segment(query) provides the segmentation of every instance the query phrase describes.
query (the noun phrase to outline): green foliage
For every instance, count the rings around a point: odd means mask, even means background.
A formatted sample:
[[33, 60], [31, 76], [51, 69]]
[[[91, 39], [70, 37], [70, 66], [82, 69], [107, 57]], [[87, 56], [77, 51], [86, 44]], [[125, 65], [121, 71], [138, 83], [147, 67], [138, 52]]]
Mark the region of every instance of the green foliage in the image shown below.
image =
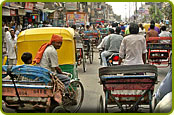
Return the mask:
[[172, 8], [170, 4], [169, 3], [161, 10], [162, 12], [166, 18], [167, 20], [168, 18], [171, 23], [172, 21]]
[[[155, 5], [152, 5], [149, 9], [150, 19], [155, 21], [156, 22], [161, 22], [159, 21], [163, 19], [163, 15], [159, 8], [158, 7], [157, 5], [155, 9]], [[156, 12], [155, 10], [156, 8]]]

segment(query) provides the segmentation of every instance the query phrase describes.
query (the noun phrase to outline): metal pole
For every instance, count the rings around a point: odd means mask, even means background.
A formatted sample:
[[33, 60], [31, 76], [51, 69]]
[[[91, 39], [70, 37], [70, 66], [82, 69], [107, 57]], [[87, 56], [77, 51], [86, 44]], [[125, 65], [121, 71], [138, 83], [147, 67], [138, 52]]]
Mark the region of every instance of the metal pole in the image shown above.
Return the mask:
[[136, 24], [137, 22], [137, 2], [135, 2], [136, 8]]
[[129, 3], [129, 23], [130, 21], [130, 1]]

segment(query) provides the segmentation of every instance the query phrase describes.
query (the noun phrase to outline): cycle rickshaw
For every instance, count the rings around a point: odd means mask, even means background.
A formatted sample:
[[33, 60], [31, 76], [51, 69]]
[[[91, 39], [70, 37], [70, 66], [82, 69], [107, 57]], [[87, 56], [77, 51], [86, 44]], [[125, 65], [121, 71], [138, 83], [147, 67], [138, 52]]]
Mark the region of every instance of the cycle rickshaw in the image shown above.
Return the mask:
[[[147, 51], [148, 55], [147, 58], [149, 64], [156, 65], [158, 67], [168, 67], [170, 65], [172, 60], [171, 59], [172, 42], [172, 37], [149, 37], [148, 41], [147, 42], [147, 47], [148, 53]], [[153, 43], [153, 41], [158, 41], [157, 43]], [[164, 40], [166, 42], [161, 42]]]
[[154, 89], [154, 84], [156, 83], [158, 75], [157, 72], [157, 67], [153, 65], [116, 65], [118, 66], [105, 67], [99, 68], [99, 72], [100, 84], [102, 84], [105, 95], [104, 101], [102, 96], [101, 95], [99, 100], [98, 107], [98, 112], [109, 112], [110, 108], [114, 109], [119, 108], [120, 112], [137, 112], [141, 105], [149, 105], [149, 109], [151, 113], [152, 111], [152, 96]]
[[[82, 104], [84, 95], [84, 91], [83, 86], [79, 80], [76, 66], [75, 55], [75, 43], [73, 38], [74, 36], [74, 30], [70, 28], [48, 27], [43, 28], [39, 28], [29, 29], [21, 32], [18, 37], [17, 44], [18, 48], [17, 59], [17, 66], [13, 66], [11, 69], [6, 69], [10, 67], [4, 66], [3, 73], [3, 78], [10, 76], [11, 79], [2, 79], [2, 98], [6, 106], [13, 108], [17, 110], [24, 110], [29, 108], [34, 111], [42, 109], [46, 112], [77, 112], [80, 108]], [[63, 72], [71, 73], [71, 81], [67, 93], [60, 92], [59, 90], [62, 86], [58, 79], [54, 77], [52, 73], [48, 72], [48, 70], [40, 67], [21, 65], [23, 64], [20, 58], [24, 52], [31, 52], [34, 58], [36, 54], [41, 45], [45, 43], [48, 43], [52, 35], [53, 34], [57, 34], [62, 36], [63, 40], [62, 47], [57, 51], [58, 53], [59, 65]], [[27, 79], [22, 79], [18, 80], [21, 76]]]
[[82, 36], [84, 51], [85, 57], [85, 62], [87, 58], [88, 59], [89, 59], [90, 64], [92, 64], [93, 63], [94, 55], [93, 56], [94, 50], [92, 44], [93, 32], [91, 31], [84, 31], [84, 34]]
[[74, 38], [76, 39], [76, 47], [77, 61], [78, 66], [79, 65], [84, 64], [82, 65], [83, 67], [83, 71], [86, 72], [86, 64], [85, 60], [86, 62], [85, 58], [84, 45], [83, 46], [82, 36], [80, 37], [76, 38], [78, 37]]

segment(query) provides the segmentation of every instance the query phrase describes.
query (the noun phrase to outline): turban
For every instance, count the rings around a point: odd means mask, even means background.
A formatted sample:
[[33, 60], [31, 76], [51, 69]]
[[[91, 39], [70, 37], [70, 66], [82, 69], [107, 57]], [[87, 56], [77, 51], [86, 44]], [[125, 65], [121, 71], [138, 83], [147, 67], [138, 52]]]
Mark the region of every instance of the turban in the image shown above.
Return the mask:
[[51, 40], [48, 42], [50, 43], [46, 43], [41, 46], [36, 55], [33, 61], [33, 64], [36, 64], [34, 63], [39, 64], [42, 58], [44, 52], [47, 47], [48, 46], [52, 44], [52, 42], [62, 42], [63, 41], [63, 37], [59, 35], [53, 34]]

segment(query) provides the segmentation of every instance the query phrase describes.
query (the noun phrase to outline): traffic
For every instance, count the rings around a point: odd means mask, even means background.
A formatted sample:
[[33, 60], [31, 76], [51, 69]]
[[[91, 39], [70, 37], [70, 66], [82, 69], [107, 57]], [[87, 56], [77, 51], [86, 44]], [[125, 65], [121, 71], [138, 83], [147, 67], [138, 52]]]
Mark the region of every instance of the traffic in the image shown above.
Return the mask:
[[[3, 20], [2, 24], [2, 110], [6, 113], [24, 113], [28, 112], [33, 113], [89, 113], [90, 109], [86, 111], [84, 106], [91, 102], [90, 97], [95, 95], [91, 90], [102, 86], [101, 93], [97, 93], [98, 97], [93, 99], [97, 101], [96, 113], [140, 113], [143, 108], [145, 113], [167, 113], [171, 111], [172, 107], [172, 31], [171, 27], [172, 21], [160, 19], [150, 19], [143, 22], [137, 15], [131, 22], [131, 18], [126, 20], [117, 19], [118, 21], [113, 20], [115, 17], [110, 20], [89, 20], [93, 15], [92, 13], [79, 10], [73, 11], [69, 5], [76, 3], [64, 2], [54, 2], [54, 5], [48, 10], [50, 3], [34, 3], [30, 2], [12, 3], [4, 3], [2, 8], [7, 10], [7, 5], [15, 7], [21, 5], [25, 5], [26, 14], [22, 23], [18, 20], [19, 10], [15, 10], [16, 14], [11, 17], [11, 21], [4, 19], [8, 17], [4, 9], [2, 14]], [[92, 3], [88, 4], [75, 2], [81, 6], [94, 6], [101, 3]], [[39, 15], [33, 15], [30, 11], [34, 12], [34, 8], [40, 9], [38, 12], [44, 12]], [[110, 8], [108, 4], [103, 2], [102, 6]], [[84, 79], [84, 76], [93, 76], [93, 78]], [[57, 19], [63, 18], [60, 24]], [[161, 78], [161, 71], [163, 71], [164, 77]], [[33, 7], [29, 10], [28, 4]], [[53, 12], [50, 10], [57, 8]], [[92, 87], [90, 90], [88, 84]], [[40, 8], [43, 4], [42, 10]], [[42, 5], [38, 7], [37, 5]], [[64, 11], [66, 11], [64, 16]], [[28, 16], [28, 21], [26, 18]]]

